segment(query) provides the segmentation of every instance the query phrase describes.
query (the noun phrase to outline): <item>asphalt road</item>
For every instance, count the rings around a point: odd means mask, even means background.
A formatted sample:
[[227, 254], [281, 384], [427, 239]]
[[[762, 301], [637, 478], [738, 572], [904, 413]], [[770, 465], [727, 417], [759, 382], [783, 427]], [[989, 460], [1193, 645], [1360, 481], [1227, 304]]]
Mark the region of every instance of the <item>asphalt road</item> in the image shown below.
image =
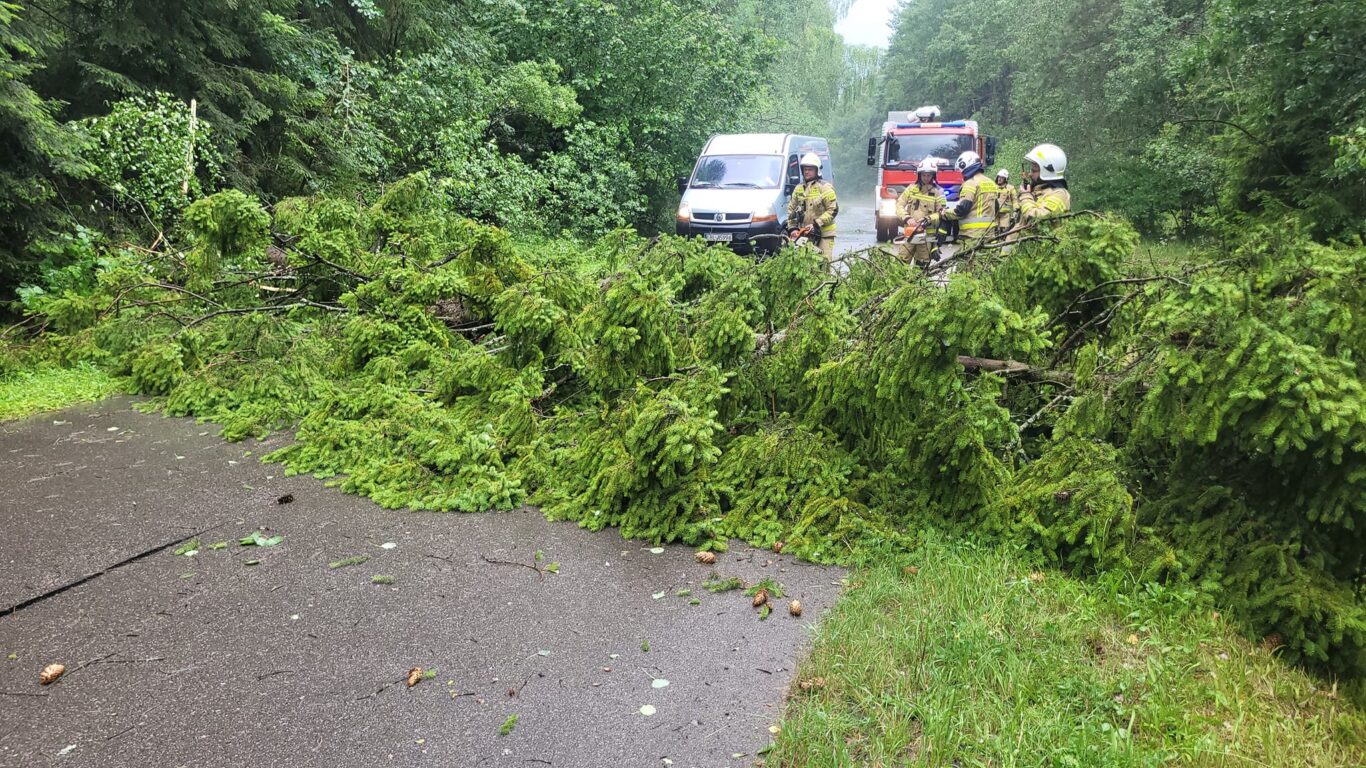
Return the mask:
[[[0, 766], [564, 766], [731, 766], [751, 764], [770, 736], [811, 625], [836, 600], [842, 573], [736, 545], [711, 569], [677, 545], [655, 552], [645, 543], [547, 521], [535, 510], [470, 515], [393, 512], [257, 460], [271, 445], [223, 443], [211, 426], [137, 412], [128, 398], [0, 426]], [[762, 623], [740, 591], [712, 595], [702, 585], [711, 570], [751, 582], [772, 576], [805, 605], [801, 619], [779, 610]], [[276, 547], [239, 546], [238, 538], [261, 529], [284, 538]], [[38, 685], [39, 670], [53, 661], [67, 665], [68, 673], [49, 687]], [[404, 680], [412, 666], [436, 671], [411, 689]], [[202, 546], [194, 556], [174, 554], [193, 535]], [[349, 556], [369, 560], [339, 569], [328, 565]], [[392, 576], [393, 584], [372, 584], [375, 575]]]
[[[841, 203], [838, 221], [838, 233], [835, 252], [836, 260], [834, 268], [837, 273], [845, 274], [849, 265], [838, 261], [839, 257], [876, 247], [886, 249], [901, 248], [891, 243], [878, 244], [876, 238], [874, 210], [867, 194], [852, 203]], [[951, 266], [933, 279], [937, 284], [944, 285], [955, 268]], [[957, 244], [945, 244], [939, 248], [943, 257], [950, 257], [956, 252]]]
[[874, 210], [869, 200], [871, 195], [865, 190], [857, 201], [841, 202], [837, 221], [836, 256], [877, 246], [876, 238]]

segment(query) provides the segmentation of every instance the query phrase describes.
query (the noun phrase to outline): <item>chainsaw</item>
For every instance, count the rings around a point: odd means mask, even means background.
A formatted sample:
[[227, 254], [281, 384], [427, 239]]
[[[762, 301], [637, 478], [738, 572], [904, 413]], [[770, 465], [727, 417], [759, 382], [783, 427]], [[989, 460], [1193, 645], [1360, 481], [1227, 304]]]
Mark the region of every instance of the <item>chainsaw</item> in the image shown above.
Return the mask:
[[805, 226], [791, 232], [788, 236], [789, 242], [795, 247], [801, 247], [806, 245], [810, 242], [810, 238], [812, 227]]
[[[908, 225], [904, 227], [902, 236], [892, 241], [896, 244], [917, 243], [925, 242], [925, 220], [922, 220], [913, 225]], [[915, 239], [917, 237], [921, 238], [919, 240]]]
[[[906, 226], [901, 237], [897, 238], [892, 242], [899, 245], [906, 244], [920, 244], [929, 242], [929, 236], [926, 230], [927, 220], [921, 220], [915, 224]], [[942, 258], [943, 234], [941, 229], [936, 235], [929, 252], [929, 263], [919, 264], [923, 267], [932, 264]]]

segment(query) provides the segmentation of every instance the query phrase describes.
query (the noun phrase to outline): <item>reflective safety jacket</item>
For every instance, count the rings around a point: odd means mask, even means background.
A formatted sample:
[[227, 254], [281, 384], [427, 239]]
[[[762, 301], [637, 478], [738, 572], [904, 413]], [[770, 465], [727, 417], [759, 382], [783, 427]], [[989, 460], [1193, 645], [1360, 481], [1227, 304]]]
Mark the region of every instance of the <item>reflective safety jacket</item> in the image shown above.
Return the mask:
[[836, 233], [835, 219], [838, 212], [838, 206], [834, 186], [829, 182], [818, 177], [812, 181], [804, 183], [796, 187], [791, 195], [787, 210], [787, 229], [812, 226], [821, 238], [833, 238]]
[[1010, 226], [1017, 210], [1018, 204], [1018, 195], [1015, 187], [1008, 184], [999, 188], [998, 199], [998, 220], [1002, 227]]
[[963, 183], [959, 190], [959, 200], [953, 205], [946, 208], [943, 218], [960, 221], [959, 235], [970, 238], [980, 238], [988, 235], [994, 230], [997, 219], [997, 203], [999, 189], [993, 180], [979, 173]]
[[1019, 198], [1020, 219], [1022, 224], [1061, 215], [1070, 211], [1071, 207], [1070, 193], [1064, 183], [1056, 182], [1041, 182], [1028, 191], [1021, 191]]
[[940, 217], [947, 204], [944, 198], [942, 190], [938, 185], [931, 184], [928, 190], [922, 188], [917, 184], [911, 184], [901, 193], [896, 202], [896, 213], [898, 220], [904, 223], [909, 219], [909, 226], [917, 225], [921, 221], [925, 222], [923, 230], [931, 241], [938, 229]]

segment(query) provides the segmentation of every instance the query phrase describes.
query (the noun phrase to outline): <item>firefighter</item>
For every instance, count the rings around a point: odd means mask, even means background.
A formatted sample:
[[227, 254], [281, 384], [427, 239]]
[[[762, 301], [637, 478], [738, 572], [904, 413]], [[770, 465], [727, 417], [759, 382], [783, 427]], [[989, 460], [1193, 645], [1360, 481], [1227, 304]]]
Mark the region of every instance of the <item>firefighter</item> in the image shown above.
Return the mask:
[[1040, 144], [1025, 154], [1024, 181], [1020, 188], [1018, 206], [1020, 223], [1024, 225], [1067, 213], [1071, 207], [1071, 199], [1064, 176], [1067, 165], [1066, 155], [1058, 146], [1051, 144]]
[[896, 212], [905, 229], [902, 257], [909, 263], [927, 267], [931, 259], [931, 243], [938, 239], [939, 220], [946, 203], [943, 191], [935, 182], [937, 167], [936, 159], [927, 156], [917, 167], [917, 183], [907, 187], [897, 199]]
[[998, 210], [997, 226], [999, 231], [1004, 232], [1008, 231], [1014, 226], [1018, 202], [1017, 189], [1009, 184], [1009, 173], [1006, 168], [1002, 168], [997, 171], [995, 182], [999, 189], [997, 206]]
[[791, 194], [787, 210], [785, 225], [789, 238], [794, 240], [805, 235], [819, 249], [828, 266], [832, 259], [836, 232], [835, 219], [839, 210], [834, 185], [820, 177], [821, 158], [813, 153], [806, 153], [799, 159], [803, 181]]
[[945, 208], [943, 216], [946, 220], [959, 222], [960, 237], [971, 243], [975, 243], [995, 232], [997, 220], [997, 207], [998, 189], [995, 183], [984, 174], [981, 158], [975, 151], [965, 151], [957, 157], [956, 166], [961, 172], [964, 180], [958, 192], [958, 200]]

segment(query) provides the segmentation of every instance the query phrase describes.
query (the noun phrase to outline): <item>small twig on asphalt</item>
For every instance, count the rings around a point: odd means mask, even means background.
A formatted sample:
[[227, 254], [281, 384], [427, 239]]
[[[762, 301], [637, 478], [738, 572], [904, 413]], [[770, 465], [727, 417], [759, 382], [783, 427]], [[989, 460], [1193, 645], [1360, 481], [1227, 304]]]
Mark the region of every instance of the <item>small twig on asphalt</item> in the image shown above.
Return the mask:
[[60, 677], [50, 683], [50, 686], [54, 686], [68, 679], [76, 672], [86, 667], [103, 661], [113, 656], [117, 655], [117, 651], [98, 658], [89, 660], [78, 665], [72, 669], [67, 671]]
[[500, 564], [505, 565], [518, 566], [530, 569], [536, 572], [539, 578], [544, 578], [544, 574], [541, 568], [535, 565], [521, 562], [492, 559], [481, 554], [481, 558], [486, 562], [492, 564]]
[[110, 741], [129, 732], [133, 730], [137, 726], [129, 726], [124, 729], [112, 735], [105, 738], [105, 741]]
[[529, 677], [523, 680], [520, 684], [515, 687], [510, 687], [507, 692], [509, 697], [514, 697], [518, 696], [528, 683], [530, 679]]
[[408, 676], [407, 672], [405, 674], [391, 681], [384, 684], [374, 692], [374, 693], [359, 697], [354, 700], [358, 701], [374, 697], [378, 695], [388, 688], [405, 681]]

